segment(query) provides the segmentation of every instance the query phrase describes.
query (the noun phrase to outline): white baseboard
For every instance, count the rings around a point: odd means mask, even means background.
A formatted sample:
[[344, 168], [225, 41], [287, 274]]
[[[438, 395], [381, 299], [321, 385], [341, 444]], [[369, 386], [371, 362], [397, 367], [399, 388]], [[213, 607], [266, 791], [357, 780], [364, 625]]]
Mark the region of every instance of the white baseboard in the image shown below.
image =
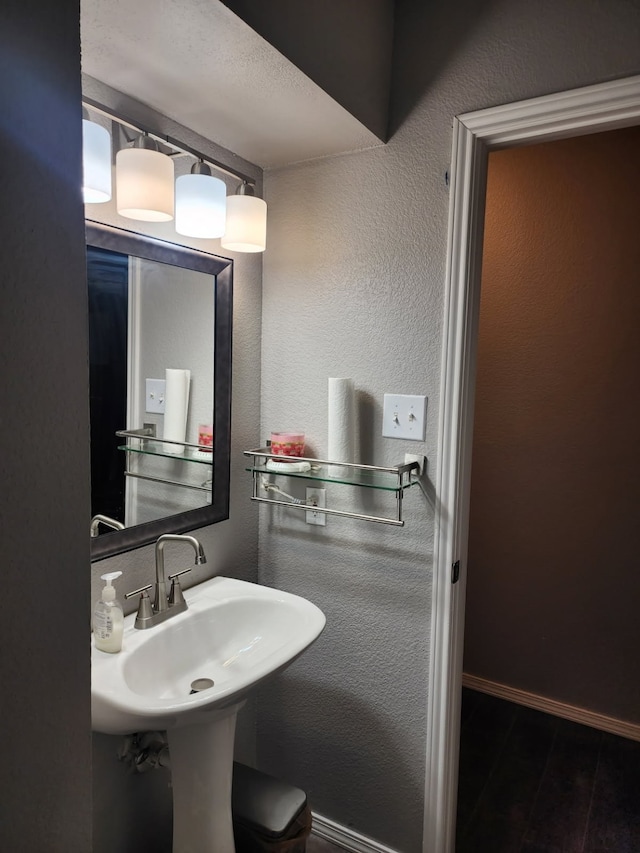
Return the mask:
[[616, 719], [585, 709], [573, 706], [551, 699], [464, 673], [462, 677], [462, 683], [465, 687], [522, 705], [537, 710], [610, 733], [636, 741], [640, 741], [640, 725]]
[[323, 816], [313, 812], [312, 833], [317, 836], [353, 853], [396, 853], [398, 852], [343, 825], [337, 823]]

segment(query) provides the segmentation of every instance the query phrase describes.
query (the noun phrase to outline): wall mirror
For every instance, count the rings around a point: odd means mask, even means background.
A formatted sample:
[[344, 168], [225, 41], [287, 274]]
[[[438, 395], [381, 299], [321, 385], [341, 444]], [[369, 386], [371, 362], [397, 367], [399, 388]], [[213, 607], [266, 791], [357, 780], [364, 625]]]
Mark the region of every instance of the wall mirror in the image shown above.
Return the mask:
[[[91, 454], [91, 555], [93, 562], [152, 542], [164, 532], [180, 533], [228, 518], [230, 449], [232, 291], [233, 261], [89, 220], [86, 225], [89, 314]], [[105, 517], [124, 529], [114, 529], [95, 517]]]

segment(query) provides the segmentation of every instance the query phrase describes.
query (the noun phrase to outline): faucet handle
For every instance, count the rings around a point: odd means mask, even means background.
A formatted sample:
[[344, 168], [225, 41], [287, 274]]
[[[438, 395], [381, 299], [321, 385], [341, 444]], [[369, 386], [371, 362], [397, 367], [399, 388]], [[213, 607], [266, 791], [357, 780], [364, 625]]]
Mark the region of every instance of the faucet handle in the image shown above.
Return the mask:
[[170, 608], [180, 604], [186, 604], [183, 594], [179, 579], [179, 576], [192, 570], [188, 568], [169, 576], [169, 578], [172, 582], [168, 601]]
[[150, 584], [130, 592], [124, 594], [124, 599], [128, 599], [138, 594], [144, 593], [154, 585]]
[[187, 568], [185, 569], [168, 576], [168, 579], [173, 581], [173, 580], [181, 575], [191, 571], [191, 568]]
[[126, 599], [134, 596], [140, 593], [140, 599], [136, 616], [135, 623], [135, 628], [144, 628], [151, 627], [153, 614], [151, 603], [147, 590], [151, 589], [151, 584], [125, 594]]

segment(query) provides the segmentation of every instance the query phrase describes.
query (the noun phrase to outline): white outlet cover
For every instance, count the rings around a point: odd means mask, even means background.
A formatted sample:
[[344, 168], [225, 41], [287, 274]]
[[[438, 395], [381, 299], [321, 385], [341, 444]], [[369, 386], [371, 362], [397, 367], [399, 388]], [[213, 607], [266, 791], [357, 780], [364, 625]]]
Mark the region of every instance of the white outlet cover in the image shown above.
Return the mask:
[[[309, 503], [313, 502], [318, 508], [322, 507], [326, 507], [326, 490], [324, 489], [306, 487], [306, 502]], [[311, 510], [305, 512], [306, 520], [307, 524], [322, 526], [326, 526], [326, 514]]]
[[165, 414], [165, 391], [166, 381], [163, 379], [153, 379], [147, 378], [145, 381], [145, 411], [149, 413]]
[[384, 398], [382, 435], [386, 437], [421, 441], [425, 441], [426, 427], [427, 397], [422, 395], [409, 395], [385, 394]]

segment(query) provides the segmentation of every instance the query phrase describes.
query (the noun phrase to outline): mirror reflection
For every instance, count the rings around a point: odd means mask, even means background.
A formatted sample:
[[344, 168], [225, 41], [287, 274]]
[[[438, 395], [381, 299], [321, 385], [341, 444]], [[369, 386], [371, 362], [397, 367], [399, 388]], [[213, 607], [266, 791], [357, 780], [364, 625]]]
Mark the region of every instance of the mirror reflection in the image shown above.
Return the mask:
[[103, 556], [143, 544], [160, 532], [179, 532], [223, 518], [228, 501], [228, 446], [230, 347], [230, 261], [114, 228], [89, 224], [87, 239], [87, 274], [89, 302], [92, 554]]
[[[206, 274], [90, 246], [87, 253], [89, 304], [91, 453], [92, 457], [92, 517], [101, 513], [128, 526], [153, 520], [211, 503], [212, 443], [200, 448], [166, 441], [170, 439], [198, 445], [198, 426], [209, 424], [212, 432], [213, 392], [214, 291], [212, 278]], [[140, 430], [165, 441], [135, 440], [132, 435]]]

